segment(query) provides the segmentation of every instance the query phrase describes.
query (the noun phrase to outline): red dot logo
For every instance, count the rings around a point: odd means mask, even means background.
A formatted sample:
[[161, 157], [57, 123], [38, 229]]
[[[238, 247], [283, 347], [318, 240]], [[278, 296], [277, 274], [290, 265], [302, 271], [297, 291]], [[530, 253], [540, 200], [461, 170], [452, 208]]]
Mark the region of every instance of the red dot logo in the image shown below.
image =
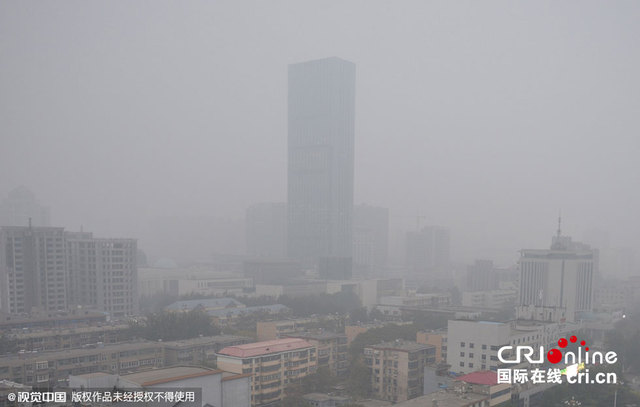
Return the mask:
[[565, 338], [560, 338], [562, 339], [558, 340], [558, 345], [560, 348], [564, 348], [567, 347], [568, 343], [567, 339]]
[[555, 349], [551, 349], [547, 354], [547, 358], [550, 363], [555, 364], [559, 363], [562, 359], [562, 352], [559, 350]]
[[577, 341], [577, 337], [575, 336], [571, 336], [570, 338], [570, 342], [575, 343]]
[[579, 343], [583, 346], [587, 345], [585, 344], [587, 343], [583, 340]]

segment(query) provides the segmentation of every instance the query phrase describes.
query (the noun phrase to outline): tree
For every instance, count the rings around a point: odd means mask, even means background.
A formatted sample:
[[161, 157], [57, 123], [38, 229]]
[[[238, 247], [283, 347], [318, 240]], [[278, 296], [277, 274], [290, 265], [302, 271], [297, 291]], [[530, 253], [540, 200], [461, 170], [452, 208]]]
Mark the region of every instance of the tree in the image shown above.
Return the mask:
[[146, 320], [142, 322], [134, 322], [130, 324], [130, 328], [135, 336], [151, 340], [174, 340], [187, 339], [201, 336], [208, 336], [220, 334], [220, 329], [212, 322], [210, 317], [203, 310], [193, 310], [188, 312], [165, 312], [150, 314], [146, 316]]

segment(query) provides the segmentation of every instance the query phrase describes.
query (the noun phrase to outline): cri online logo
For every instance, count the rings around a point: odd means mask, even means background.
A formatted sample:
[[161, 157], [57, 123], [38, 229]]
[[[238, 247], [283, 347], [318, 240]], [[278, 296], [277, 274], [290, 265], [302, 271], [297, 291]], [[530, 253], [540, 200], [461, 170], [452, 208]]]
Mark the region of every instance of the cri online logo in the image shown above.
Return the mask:
[[[553, 364], [560, 363], [564, 359], [564, 363], [568, 365], [577, 363], [596, 364], [613, 364], [617, 362], [617, 354], [612, 351], [604, 353], [598, 351], [589, 353], [589, 347], [586, 347], [586, 343], [583, 339], [577, 349], [577, 352], [569, 351], [564, 352], [559, 349], [553, 348], [546, 353], [546, 357], [549, 362]], [[540, 346], [538, 355], [538, 359], [534, 357], [535, 352], [533, 347], [529, 346], [503, 346], [498, 352], [498, 358], [502, 363], [511, 364], [516, 364], [521, 363], [522, 358], [526, 359], [529, 363], [540, 364], [544, 363], [544, 347]], [[578, 340], [575, 335], [568, 339], [562, 338], [558, 340], [558, 348], [565, 349], [570, 342], [575, 344]], [[503, 352], [512, 351], [515, 347], [515, 359], [504, 359]]]

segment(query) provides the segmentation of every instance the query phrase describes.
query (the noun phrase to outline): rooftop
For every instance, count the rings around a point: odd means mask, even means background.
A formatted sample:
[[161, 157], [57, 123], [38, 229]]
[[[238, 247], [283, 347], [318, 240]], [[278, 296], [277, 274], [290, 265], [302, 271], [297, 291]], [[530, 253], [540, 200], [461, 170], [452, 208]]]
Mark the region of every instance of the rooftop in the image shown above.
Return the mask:
[[206, 309], [219, 309], [230, 308], [245, 307], [245, 305], [234, 299], [225, 297], [225, 298], [202, 299], [198, 300], [187, 300], [175, 302], [165, 307], [166, 310], [177, 311], [192, 310], [199, 307]]
[[366, 348], [379, 349], [395, 350], [406, 351], [418, 351], [431, 348], [434, 348], [434, 345], [420, 344], [416, 342], [406, 341], [394, 341], [392, 342], [386, 342], [375, 345], [370, 346], [366, 346]]
[[246, 340], [250, 340], [250, 338], [246, 337], [230, 335], [219, 335], [215, 336], [211, 336], [199, 337], [188, 339], [164, 342], [164, 347], [174, 347], [181, 348], [200, 345], [203, 345], [211, 343], [224, 343], [232, 341]]
[[121, 376], [121, 378], [137, 384], [141, 386], [148, 386], [157, 384], [168, 383], [181, 380], [203, 376], [218, 374], [222, 374], [222, 371], [198, 367], [182, 366], [159, 369], [155, 369]]
[[332, 339], [341, 338], [346, 338], [345, 334], [326, 331], [321, 332], [297, 332], [287, 335], [288, 337], [297, 338], [307, 339], [320, 340]]
[[463, 381], [467, 383], [483, 385], [488, 385], [492, 386], [498, 384], [497, 377], [497, 373], [492, 371], [477, 371], [462, 376], [457, 378], [456, 380]]
[[259, 356], [264, 355], [312, 347], [310, 343], [302, 339], [296, 338], [286, 338], [280, 339], [232, 346], [224, 348], [217, 353], [220, 355], [224, 355], [242, 358]]
[[401, 402], [395, 405], [397, 407], [419, 407], [432, 406], [436, 400], [438, 407], [465, 407], [472, 406], [482, 400], [487, 400], [487, 404], [488, 406], [489, 396], [475, 393], [465, 393], [461, 394], [445, 391], [439, 391], [428, 395]]

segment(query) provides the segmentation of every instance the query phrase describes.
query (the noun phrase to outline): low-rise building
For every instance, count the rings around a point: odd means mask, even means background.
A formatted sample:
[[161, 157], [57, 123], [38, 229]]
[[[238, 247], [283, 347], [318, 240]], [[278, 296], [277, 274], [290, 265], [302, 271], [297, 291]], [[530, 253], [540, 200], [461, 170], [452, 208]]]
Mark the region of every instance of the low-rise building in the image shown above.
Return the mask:
[[438, 364], [442, 362], [446, 361], [447, 339], [446, 330], [441, 330], [437, 331], [421, 331], [417, 332], [416, 337], [416, 343], [431, 345], [435, 347], [435, 363]]
[[[151, 370], [125, 375], [118, 375], [99, 373], [73, 376], [69, 377], [69, 388], [74, 389], [95, 389], [114, 388], [133, 391], [143, 389], [148, 392], [166, 392], [168, 388], [186, 392], [193, 392], [193, 401], [199, 406], [250, 407], [250, 380], [249, 375], [235, 374], [207, 368], [187, 366], [177, 366], [168, 368]], [[155, 401], [155, 405], [162, 405], [162, 401]]]
[[418, 397], [423, 394], [424, 376], [424, 366], [435, 363], [435, 346], [418, 344], [417, 342], [397, 341], [364, 347], [365, 363], [371, 372], [371, 381], [372, 392], [376, 398], [398, 402]]
[[252, 406], [259, 406], [277, 402], [282, 399], [286, 386], [316, 371], [317, 365], [317, 352], [315, 347], [307, 341], [299, 338], [285, 338], [275, 340], [252, 343], [227, 347], [219, 351], [217, 357], [217, 365], [219, 369], [239, 374], [251, 374], [251, 394]]
[[303, 399], [312, 407], [339, 407], [349, 405], [352, 401], [347, 397], [337, 396], [333, 396], [321, 393], [311, 393], [303, 395]]
[[303, 333], [296, 333], [289, 336], [306, 340], [317, 348], [318, 368], [323, 367], [327, 367], [332, 374], [336, 376], [341, 376], [346, 375], [349, 363], [347, 356], [347, 339], [346, 335], [323, 331], [316, 333], [309, 332]]
[[167, 342], [163, 342], [165, 363], [164, 361], [165, 366], [180, 365], [214, 365], [216, 358], [216, 352], [226, 347], [248, 343], [252, 341], [252, 338], [238, 336], [226, 335], [217, 335], [219, 336], [201, 337]]
[[51, 329], [22, 330], [16, 333], [9, 333], [9, 337], [16, 342], [16, 346], [18, 350], [31, 351], [51, 351], [85, 347], [102, 344], [110, 344], [127, 341], [132, 338], [128, 324], [105, 325], [93, 326], [67, 327]]
[[256, 327], [258, 341], [264, 341], [278, 339], [302, 330], [304, 330], [311, 325], [316, 324], [319, 320], [316, 318], [299, 318], [293, 319], [271, 321], [258, 321]]
[[457, 383], [453, 386], [459, 388], [460, 393], [470, 393], [484, 394], [489, 396], [489, 406], [495, 406], [507, 402], [511, 399], [511, 384], [507, 383], [498, 383], [497, 377], [497, 373], [492, 371], [477, 371], [457, 378]]
[[515, 304], [517, 297], [518, 291], [514, 289], [503, 289], [499, 290], [477, 291], [462, 292], [462, 306], [473, 307], [500, 308], [510, 304]]
[[25, 352], [12, 356], [0, 358], [0, 380], [4, 379], [35, 387], [54, 386], [65, 385], [69, 375], [78, 375], [87, 373], [104, 372], [119, 374], [131, 373], [141, 370], [162, 367], [164, 363], [163, 343], [158, 342], [143, 341], [137, 342], [120, 343], [111, 345], [93, 345], [88, 348], [84, 348], [45, 352]]

